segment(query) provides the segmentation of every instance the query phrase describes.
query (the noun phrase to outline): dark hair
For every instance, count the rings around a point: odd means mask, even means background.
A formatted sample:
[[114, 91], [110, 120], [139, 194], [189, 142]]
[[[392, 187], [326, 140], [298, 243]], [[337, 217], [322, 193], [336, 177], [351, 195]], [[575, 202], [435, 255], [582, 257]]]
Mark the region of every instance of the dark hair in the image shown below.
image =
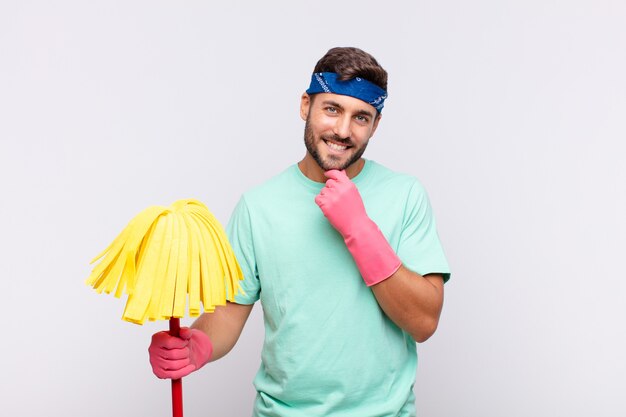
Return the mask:
[[333, 72], [339, 74], [339, 79], [343, 81], [359, 77], [369, 81], [377, 85], [387, 91], [387, 72], [378, 63], [374, 57], [368, 53], [358, 48], [352, 47], [336, 47], [329, 50], [317, 63], [313, 72]]

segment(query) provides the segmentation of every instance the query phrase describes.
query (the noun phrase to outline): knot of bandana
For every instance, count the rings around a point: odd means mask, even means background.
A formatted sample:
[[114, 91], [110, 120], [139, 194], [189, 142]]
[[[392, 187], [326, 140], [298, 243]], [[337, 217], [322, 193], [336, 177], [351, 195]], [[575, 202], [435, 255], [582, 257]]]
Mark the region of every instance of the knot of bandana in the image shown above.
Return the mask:
[[344, 81], [338, 80], [338, 74], [331, 72], [317, 72], [312, 74], [310, 86], [306, 91], [307, 94], [326, 93], [330, 93], [350, 96], [361, 100], [375, 107], [379, 114], [384, 106], [384, 102], [387, 97], [387, 92], [371, 82], [359, 77]]

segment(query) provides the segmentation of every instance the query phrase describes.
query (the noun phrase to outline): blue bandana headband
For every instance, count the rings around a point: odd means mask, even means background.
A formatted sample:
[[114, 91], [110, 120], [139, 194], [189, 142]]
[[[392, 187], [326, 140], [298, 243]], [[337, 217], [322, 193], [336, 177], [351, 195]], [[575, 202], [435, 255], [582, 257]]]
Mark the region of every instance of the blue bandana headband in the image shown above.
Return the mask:
[[387, 92], [378, 86], [362, 78], [357, 77], [346, 81], [342, 81], [338, 79], [338, 74], [330, 72], [317, 72], [312, 74], [310, 86], [306, 93], [310, 95], [318, 93], [329, 93], [350, 96], [361, 100], [375, 107], [379, 114], [384, 106], [384, 102], [387, 97]]

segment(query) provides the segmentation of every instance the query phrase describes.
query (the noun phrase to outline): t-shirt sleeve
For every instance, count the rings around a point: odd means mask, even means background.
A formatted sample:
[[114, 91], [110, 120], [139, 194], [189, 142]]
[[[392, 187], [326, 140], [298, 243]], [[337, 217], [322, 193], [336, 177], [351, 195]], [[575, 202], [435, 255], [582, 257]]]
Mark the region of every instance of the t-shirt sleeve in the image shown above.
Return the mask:
[[241, 304], [252, 304], [259, 299], [260, 291], [260, 282], [258, 276], [253, 242], [252, 225], [249, 211], [244, 197], [242, 197], [233, 212], [226, 228], [226, 232], [236, 257], [242, 270], [244, 278], [241, 282], [241, 287], [244, 293], [240, 293], [235, 296], [235, 302]]
[[450, 277], [450, 270], [436, 228], [436, 224], [426, 191], [419, 183], [415, 182], [410, 189], [405, 210], [402, 229], [398, 251], [398, 255], [406, 267], [422, 275], [433, 273], [441, 273], [446, 283]]

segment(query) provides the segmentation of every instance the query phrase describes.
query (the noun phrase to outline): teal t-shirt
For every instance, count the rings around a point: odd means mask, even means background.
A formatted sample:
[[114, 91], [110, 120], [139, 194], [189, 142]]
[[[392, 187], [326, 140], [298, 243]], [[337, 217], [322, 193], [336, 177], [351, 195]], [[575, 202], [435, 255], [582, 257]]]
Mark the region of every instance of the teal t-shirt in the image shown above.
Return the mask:
[[[267, 182], [243, 195], [227, 225], [227, 233], [245, 277], [241, 285], [246, 294], [236, 296], [236, 303], [251, 304], [260, 299], [263, 308], [265, 331], [261, 365], [254, 382], [258, 393], [254, 408], [254, 416], [306, 417], [323, 416], [350, 417], [415, 416], [413, 390], [417, 363], [416, 344], [412, 338], [388, 319], [377, 303], [370, 288], [366, 286], [340, 234], [331, 226], [313, 200], [325, 184], [312, 181], [303, 175], [296, 164]], [[406, 267], [420, 274], [441, 273], [448, 279], [449, 269], [437, 235], [435, 223], [425, 191], [415, 178], [394, 172], [367, 159], [363, 169], [353, 180], [358, 188], [369, 216], [379, 227]]]

